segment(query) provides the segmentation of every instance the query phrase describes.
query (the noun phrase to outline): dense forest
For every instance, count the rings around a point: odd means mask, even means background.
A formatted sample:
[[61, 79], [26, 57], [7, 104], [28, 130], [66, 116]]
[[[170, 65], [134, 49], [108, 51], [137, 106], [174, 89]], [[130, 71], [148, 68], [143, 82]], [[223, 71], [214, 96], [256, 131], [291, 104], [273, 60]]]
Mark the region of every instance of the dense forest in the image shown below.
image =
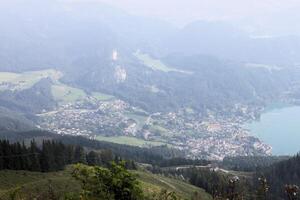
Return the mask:
[[[299, 187], [300, 179], [300, 155], [298, 154], [292, 158], [285, 161], [280, 162], [273, 165], [258, 172], [257, 171], [257, 176], [259, 176], [263, 175], [266, 179], [268, 182], [270, 190], [269, 194], [268, 192], [269, 199], [279, 200], [284, 198], [285, 194], [285, 189], [288, 189], [287, 188], [283, 186], [289, 186], [298, 185]], [[300, 196], [297, 196], [297, 198], [300, 198]]]
[[28, 147], [23, 143], [15, 142], [17, 143], [11, 143], [6, 140], [0, 140], [0, 170], [5, 169], [14, 170], [40, 171], [45, 172], [63, 170], [66, 165], [77, 163], [83, 163], [91, 165], [108, 165], [114, 159], [113, 154], [109, 151], [94, 151], [86, 152], [83, 147], [76, 145], [66, 145], [61, 142], [57, 141], [46, 140], [42, 141], [42, 145], [39, 147], [33, 139]]
[[[216, 199], [222, 200], [224, 199], [241, 200], [239, 199], [250, 200], [256, 199], [259, 200], [282, 200], [287, 199], [296, 200], [300, 199], [300, 191], [299, 187], [300, 179], [300, 154], [293, 157], [281, 156], [259, 157], [255, 156], [251, 157], [247, 157], [225, 158], [223, 162], [213, 162], [210, 168], [208, 167], [196, 165], [188, 167], [177, 167], [155, 168], [151, 171], [154, 173], [158, 173], [182, 179], [196, 186], [204, 189]], [[224, 167], [228, 170], [226, 170], [218, 167]]]
[[119, 144], [101, 141], [87, 139], [87, 138], [78, 136], [58, 135], [50, 132], [38, 130], [33, 130], [31, 131], [18, 132], [14, 131], [4, 131], [0, 132], [0, 139], [5, 139], [9, 140], [13, 142], [21, 142], [25, 141], [30, 142], [31, 138], [36, 138], [36, 141], [40, 146], [43, 139], [51, 139], [62, 143], [66, 145], [74, 145], [81, 146], [89, 150], [108, 150], [112, 152], [115, 156], [120, 157], [127, 160], [133, 160], [140, 163], [147, 163], [153, 165], [153, 166], [164, 167], [179, 165], [206, 165], [210, 163], [209, 161], [205, 160], [198, 160], [188, 159], [184, 158], [184, 151], [180, 151], [177, 149], [170, 148], [166, 146], [158, 146], [147, 148]]
[[224, 168], [233, 170], [238, 171], [247, 171], [249, 172], [263, 169], [281, 161], [286, 160], [290, 158], [289, 156], [239, 156], [235, 157], [225, 157], [220, 165]]

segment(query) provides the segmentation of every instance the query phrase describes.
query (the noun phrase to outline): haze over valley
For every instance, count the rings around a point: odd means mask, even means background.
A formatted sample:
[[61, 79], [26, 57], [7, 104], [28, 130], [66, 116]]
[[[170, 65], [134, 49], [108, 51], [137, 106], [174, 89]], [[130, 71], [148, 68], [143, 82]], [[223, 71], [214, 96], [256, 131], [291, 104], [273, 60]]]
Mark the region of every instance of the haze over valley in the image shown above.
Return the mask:
[[0, 6], [0, 199], [19, 200], [165, 200], [300, 200], [300, 161], [299, 150], [300, 128], [299, 124], [300, 110], [300, 31], [298, 24], [300, 3], [294, 0], [279, 1], [271, 0], [231, 0], [225, 1], [209, 0], [151, 0], [1, 0]]
[[132, 15], [106, 4], [74, 3], [62, 1], [48, 1], [41, 3], [35, 1], [19, 2], [17, 7], [13, 2], [1, 4], [1, 30], [0, 78], [0, 97], [2, 118], [10, 122], [1, 124], [1, 129], [17, 131], [23, 128], [37, 128], [61, 134], [78, 135], [96, 139], [141, 146], [149, 146], [166, 145], [186, 152], [187, 157], [194, 158], [222, 159], [226, 156], [249, 155], [271, 155], [272, 147], [243, 128], [242, 124], [259, 119], [263, 108], [277, 101], [292, 104], [299, 103], [300, 84], [299, 79], [300, 71], [299, 40], [297, 36], [291, 37], [254, 38], [233, 25], [222, 22], [195, 21], [181, 28], [176, 27], [166, 21]]

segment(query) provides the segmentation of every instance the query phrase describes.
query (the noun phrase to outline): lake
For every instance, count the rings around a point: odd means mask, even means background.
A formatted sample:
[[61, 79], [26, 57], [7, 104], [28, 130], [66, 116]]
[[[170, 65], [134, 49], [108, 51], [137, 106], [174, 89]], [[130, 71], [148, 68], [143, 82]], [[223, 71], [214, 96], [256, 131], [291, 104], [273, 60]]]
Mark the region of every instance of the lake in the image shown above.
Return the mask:
[[298, 153], [300, 150], [300, 106], [276, 107], [273, 106], [271, 109], [269, 108], [261, 115], [261, 119], [259, 121], [255, 121], [245, 125], [245, 128], [249, 129], [251, 133], [259, 138], [264, 142], [272, 146], [273, 150], [272, 151], [274, 155], [292, 155]]

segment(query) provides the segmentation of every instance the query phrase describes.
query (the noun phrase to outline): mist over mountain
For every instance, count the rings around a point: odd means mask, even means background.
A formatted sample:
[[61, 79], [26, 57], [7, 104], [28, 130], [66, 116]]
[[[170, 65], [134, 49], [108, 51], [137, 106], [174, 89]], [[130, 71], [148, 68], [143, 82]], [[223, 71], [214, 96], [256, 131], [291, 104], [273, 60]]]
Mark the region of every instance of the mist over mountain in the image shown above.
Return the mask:
[[183, 199], [198, 200], [227, 199], [263, 200], [299, 199], [299, 155], [293, 157], [298, 148], [299, 135], [300, 75], [300, 33], [295, 21], [300, 4], [293, 0], [282, 2], [273, 0], [257, 1], [178, 0], [151, 1], [125, 0], [2, 0], [0, 4], [0, 175], [0, 199], [80, 199], [143, 200]]
[[[177, 103], [179, 107], [186, 106], [179, 102], [191, 101], [190, 105], [196, 107], [205, 107], [211, 100], [219, 102], [237, 102], [243, 100], [251, 101], [260, 96], [272, 96], [278, 94], [280, 87], [284, 90], [292, 84], [294, 74], [285, 76], [283, 71], [277, 74], [276, 70], [269, 74], [266, 70], [261, 77], [270, 76], [261, 80], [256, 76], [250, 75], [259, 69], [244, 68], [248, 63], [262, 65], [273, 65], [279, 68], [288, 68], [297, 64], [300, 60], [297, 51], [299, 51], [299, 41], [298, 37], [274, 38], [252, 38], [238, 28], [225, 23], [209, 22], [194, 22], [182, 28], [176, 28], [166, 22], [135, 16], [105, 4], [98, 3], [97, 5], [82, 2], [74, 4], [62, 1], [47, 1], [42, 3], [34, 0], [30, 1], [11, 1], [1, 5], [1, 26], [3, 30], [1, 34], [1, 70], [20, 72], [52, 68], [65, 72], [64, 80], [87, 90], [103, 91], [123, 98], [138, 106], [151, 107], [159, 100], [162, 107], [171, 107]], [[172, 72], [168, 73], [158, 70], [152, 70], [133, 55], [138, 51], [147, 54], [158, 60], [166, 58], [180, 60], [180, 64], [172, 62], [171, 67], [189, 71], [185, 68], [193, 68], [190, 74]], [[126, 80], [121, 84], [114, 79], [117, 64], [126, 72]], [[230, 71], [231, 75], [230, 79], [240, 82], [240, 89], [226, 80], [225, 74]], [[111, 59], [113, 50], [117, 50], [120, 58], [113, 64]], [[147, 91], [148, 86], [155, 86], [160, 90], [156, 93]], [[216, 86], [226, 84], [219, 92]], [[207, 60], [205, 56], [197, 55], [209, 55], [211, 59]], [[262, 81], [258, 87], [252, 84]], [[192, 93], [182, 95], [183, 90]], [[265, 94], [274, 90], [269, 95]], [[200, 105], [194, 105], [196, 101]], [[193, 80], [194, 84], [188, 82]], [[220, 73], [225, 73], [223, 77]], [[225, 95], [227, 91], [231, 93]]]
[[[3, 30], [0, 34], [0, 99], [1, 105], [10, 111], [19, 113], [38, 128], [44, 129], [62, 134], [84, 135], [94, 139], [99, 136], [128, 136], [147, 141], [168, 143], [184, 149], [188, 148], [191, 156], [221, 159], [225, 156], [210, 142], [212, 151], [202, 145], [193, 153], [189, 148], [195, 148], [192, 144], [210, 140], [208, 133], [217, 132], [214, 136], [220, 140], [228, 139], [229, 145], [236, 145], [237, 150], [231, 152], [227, 147], [227, 143], [218, 143], [231, 154], [253, 155], [268, 154], [269, 148], [234, 124], [259, 118], [261, 110], [267, 105], [277, 101], [297, 103], [300, 89], [299, 50], [300, 41], [297, 36], [267, 37], [254, 37], [240, 27], [224, 21], [195, 21], [182, 27], [175, 26], [164, 20], [130, 14], [121, 9], [102, 3], [63, 1], [12, 0], [0, 4], [0, 25]], [[234, 140], [229, 140], [236, 132], [243, 132]], [[83, 118], [88, 120], [83, 126]], [[225, 121], [226, 125], [219, 127]]]
[[[189, 24], [182, 28], [174, 27], [166, 22], [128, 14], [123, 11], [101, 3], [94, 4], [82, 2], [70, 3], [63, 1], [46, 1], [42, 3], [34, 0], [26, 1], [13, 0], [13, 1], [1, 3], [1, 25], [4, 29], [1, 33], [2, 43], [2, 67], [8, 67], [10, 63], [13, 65], [11, 71], [21, 65], [28, 65], [27, 67], [56, 67], [70, 65], [78, 56], [98, 56], [106, 51], [110, 53], [113, 48], [120, 50], [124, 49], [125, 53], [130, 54], [138, 49], [154, 55], [168, 54], [178, 52], [191, 55], [196, 54], [203, 54], [246, 62], [269, 64], [296, 64], [300, 61], [297, 52], [299, 48], [299, 38], [289, 36], [276, 38], [253, 38], [238, 27], [225, 22], [210, 22], [200, 21]], [[22, 49], [27, 51], [18, 56]], [[11, 56], [15, 56], [13, 62]]]

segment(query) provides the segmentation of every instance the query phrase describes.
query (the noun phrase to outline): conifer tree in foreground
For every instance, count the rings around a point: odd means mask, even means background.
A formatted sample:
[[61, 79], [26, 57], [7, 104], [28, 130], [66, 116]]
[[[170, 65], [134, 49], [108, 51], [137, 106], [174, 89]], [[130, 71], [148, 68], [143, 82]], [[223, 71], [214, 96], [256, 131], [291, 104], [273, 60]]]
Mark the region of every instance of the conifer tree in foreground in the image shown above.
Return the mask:
[[299, 199], [299, 187], [296, 185], [286, 185], [285, 187], [285, 191], [289, 200], [295, 200]]
[[259, 177], [258, 179], [259, 183], [259, 187], [257, 191], [257, 200], [267, 200], [267, 194], [269, 190], [269, 185], [268, 187], [267, 179], [264, 177]]

